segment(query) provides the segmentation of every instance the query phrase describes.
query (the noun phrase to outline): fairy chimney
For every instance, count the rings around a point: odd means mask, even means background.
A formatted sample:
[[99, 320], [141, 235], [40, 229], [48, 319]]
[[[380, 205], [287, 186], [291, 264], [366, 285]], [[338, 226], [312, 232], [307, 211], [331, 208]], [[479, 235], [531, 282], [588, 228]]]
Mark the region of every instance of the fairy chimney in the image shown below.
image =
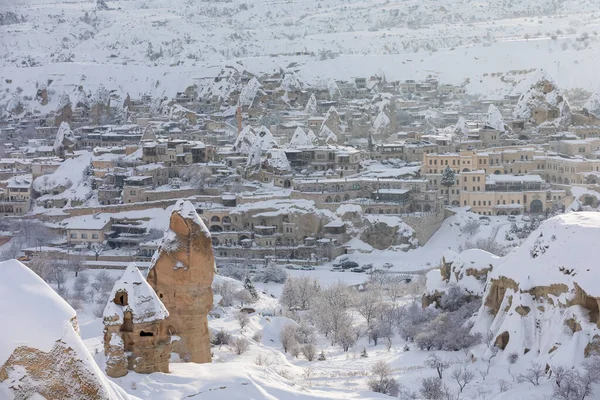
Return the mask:
[[169, 363], [171, 344], [171, 339], [167, 331], [165, 321], [169, 313], [152, 288], [141, 274], [135, 263], [131, 263], [122, 276], [115, 284], [104, 311], [104, 348], [106, 359], [106, 374], [112, 377], [120, 377], [126, 375], [129, 369], [139, 373], [169, 372]]
[[165, 233], [162, 243], [153, 258], [147, 280], [171, 314], [166, 321], [168, 333], [174, 336], [171, 351], [179, 354], [182, 360], [200, 363], [211, 363], [211, 355], [207, 315], [213, 304], [212, 284], [215, 272], [215, 266], [210, 233], [190, 202], [179, 200], [171, 213], [169, 229]]

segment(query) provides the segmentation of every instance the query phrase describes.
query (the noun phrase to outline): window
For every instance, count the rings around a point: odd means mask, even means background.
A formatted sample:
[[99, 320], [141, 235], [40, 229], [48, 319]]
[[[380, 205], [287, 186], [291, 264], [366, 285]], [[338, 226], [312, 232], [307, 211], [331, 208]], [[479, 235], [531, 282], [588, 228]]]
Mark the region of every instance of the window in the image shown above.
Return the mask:
[[82, 233], [81, 236], [82, 239], [87, 239], [88, 237], [86, 233]]
[[93, 233], [92, 235], [92, 239], [98, 239], [99, 237], [100, 236], [96, 233]]
[[70, 236], [70, 238], [75, 239], [77, 238], [77, 234], [73, 233], [71, 233]]

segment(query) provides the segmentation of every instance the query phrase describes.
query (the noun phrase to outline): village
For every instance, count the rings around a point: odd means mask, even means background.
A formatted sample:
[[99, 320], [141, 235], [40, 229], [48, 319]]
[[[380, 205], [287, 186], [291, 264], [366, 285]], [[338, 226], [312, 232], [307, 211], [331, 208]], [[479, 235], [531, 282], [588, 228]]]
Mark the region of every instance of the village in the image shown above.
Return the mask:
[[[351, 81], [332, 81], [328, 88], [314, 88], [302, 83], [291, 69], [259, 77], [227, 67], [207, 85], [182, 88], [175, 98], [130, 98], [103, 86], [59, 95], [52, 90], [52, 82], [40, 85], [36, 94], [16, 93], [0, 123], [0, 212], [5, 242], [27, 222], [37, 221], [48, 234], [36, 235], [36, 243], [26, 240], [5, 247], [6, 258], [34, 259], [41, 251], [59, 260], [77, 255], [91, 269], [124, 269], [131, 260], [146, 268], [168, 223], [167, 209], [183, 198], [191, 201], [211, 233], [217, 265], [267, 265], [271, 262], [295, 268], [319, 265], [366, 248], [403, 251], [424, 245], [446, 219], [461, 208], [479, 214], [483, 225], [490, 216], [541, 216], [564, 211], [566, 207], [598, 208], [598, 198], [600, 171], [600, 101], [595, 93], [588, 99], [575, 98], [572, 105], [549, 75], [538, 71], [527, 92], [499, 99], [480, 99], [467, 95], [463, 87], [441, 83], [433, 76], [424, 81], [387, 81], [385, 76], [358, 77]], [[58, 107], [44, 114], [30, 104], [46, 105], [56, 95]]]

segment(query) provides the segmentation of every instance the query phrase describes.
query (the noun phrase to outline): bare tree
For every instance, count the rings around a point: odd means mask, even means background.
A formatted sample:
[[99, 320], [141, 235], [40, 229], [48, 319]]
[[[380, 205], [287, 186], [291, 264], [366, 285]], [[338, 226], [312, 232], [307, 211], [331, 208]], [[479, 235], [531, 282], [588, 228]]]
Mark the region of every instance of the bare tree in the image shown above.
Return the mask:
[[103, 244], [101, 243], [95, 242], [90, 245], [90, 249], [94, 252], [96, 262], [98, 260], [99, 256], [104, 250], [105, 248]]
[[74, 253], [70, 253], [66, 261], [67, 265], [67, 270], [75, 273], [75, 277], [77, 277], [79, 273], [87, 268], [87, 261], [85, 255], [78, 252]]
[[502, 245], [494, 240], [494, 238], [480, 238], [474, 241], [467, 241], [465, 244], [465, 249], [480, 249], [488, 252], [498, 256], [503, 256], [506, 252], [506, 248]]
[[[557, 370], [562, 368], [554, 367], [555, 379], [553, 383], [554, 388], [553, 393], [554, 398], [562, 400], [584, 400], [591, 397], [594, 392], [594, 386], [600, 382], [600, 357], [595, 357], [585, 361], [583, 365], [583, 371], [571, 370], [562, 369], [562, 371]], [[557, 371], [560, 376], [559, 380], [561, 384], [557, 383], [556, 375]]]
[[382, 300], [382, 294], [378, 287], [364, 291], [362, 292], [358, 292], [356, 296], [355, 305], [358, 312], [365, 318], [367, 325], [367, 329], [371, 330], [376, 319], [380, 314], [382, 310], [381, 302]]
[[235, 297], [236, 290], [236, 286], [232, 282], [228, 281], [223, 281], [225, 282], [214, 284], [214, 293], [220, 295], [222, 299], [221, 304], [226, 307], [232, 305]]
[[466, 385], [467, 385], [473, 380], [475, 376], [473, 372], [467, 369], [467, 367], [457, 367], [452, 371], [451, 375], [452, 379], [456, 382], [459, 387], [459, 393], [462, 393]]
[[413, 278], [410, 283], [408, 283], [407, 289], [407, 293], [410, 297], [413, 302], [416, 302], [421, 299], [422, 296], [425, 289], [425, 283], [426, 281], [424, 275], [420, 275]]
[[339, 329], [336, 333], [336, 342], [341, 345], [344, 352], [346, 352], [356, 343], [357, 337], [356, 332], [352, 325], [348, 323]]
[[212, 344], [220, 347], [223, 345], [228, 345], [231, 340], [231, 335], [227, 332], [222, 329], [213, 336], [212, 335], [211, 342]]
[[28, 267], [39, 276], [47, 282], [50, 276], [53, 261], [50, 257], [49, 253], [43, 252], [36, 253], [28, 264]]
[[89, 279], [87, 275], [82, 273], [77, 277], [74, 283], [73, 288], [73, 295], [75, 299], [82, 301], [87, 299], [86, 291], [88, 287], [89, 283]]
[[438, 356], [434, 354], [431, 354], [426, 360], [425, 365], [431, 368], [434, 368], [436, 371], [440, 380], [443, 379], [443, 372], [450, 367], [450, 362], [447, 360], [445, 360]]
[[394, 277], [389, 280], [385, 286], [385, 289], [390, 299], [395, 304], [397, 300], [403, 296], [407, 288], [406, 278]]
[[535, 386], [539, 386], [541, 378], [545, 376], [545, 371], [542, 365], [536, 362], [532, 362], [530, 367], [526, 370], [524, 374], [520, 374], [516, 377], [518, 382], [529, 382]]
[[296, 335], [296, 326], [289, 324], [284, 326], [279, 335], [281, 343], [285, 352], [287, 353], [289, 349], [297, 344]]
[[326, 336], [330, 336], [332, 345], [337, 342], [340, 332], [347, 331], [352, 321], [347, 309], [351, 303], [351, 298], [347, 286], [340, 284], [329, 287], [319, 292], [315, 299], [315, 305], [312, 311], [311, 315], [317, 326]]
[[472, 236], [478, 232], [480, 227], [478, 221], [471, 219], [465, 223], [461, 228], [461, 233], [464, 233], [470, 235], [468, 236]]
[[236, 321], [239, 323], [241, 329], [242, 329], [246, 326], [247, 326], [250, 321], [250, 320], [247, 313], [243, 312], [237, 312], [235, 316]]
[[296, 309], [305, 310], [309, 308], [320, 290], [320, 287], [315, 279], [306, 276], [297, 278], [291, 277], [285, 281], [280, 301], [285, 306], [289, 309]]

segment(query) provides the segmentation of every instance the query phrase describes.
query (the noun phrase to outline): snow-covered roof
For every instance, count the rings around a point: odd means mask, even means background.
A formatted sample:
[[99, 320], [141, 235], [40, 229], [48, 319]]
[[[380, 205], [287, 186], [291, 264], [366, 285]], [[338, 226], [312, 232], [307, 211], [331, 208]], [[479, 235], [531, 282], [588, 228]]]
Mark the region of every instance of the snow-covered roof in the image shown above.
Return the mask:
[[507, 175], [490, 175], [486, 177], [486, 184], [494, 184], [500, 182], [518, 182], [516, 183], [528, 182], [530, 183], [535, 182], [544, 183], [545, 181], [538, 175], [524, 175], [520, 176], [516, 175], [511, 175], [505, 174]]
[[379, 189], [373, 192], [374, 194], [378, 193], [391, 194], [405, 194], [410, 192], [412, 190], [408, 189], [387, 189], [383, 188], [385, 189]]
[[[120, 279], [116, 282], [114, 286], [104, 311], [103, 317], [105, 325], [119, 325], [123, 323], [124, 314], [131, 311], [133, 323], [145, 323], [166, 319], [169, 315], [168, 311], [155, 292], [142, 275], [135, 263], [130, 263]], [[127, 304], [117, 304], [114, 300], [119, 299], [121, 291], [127, 294]]]
[[66, 229], [73, 230], [101, 230], [110, 222], [111, 218], [110, 214], [97, 214], [95, 215], [86, 215], [78, 216], [70, 218], [64, 220], [59, 224]]

